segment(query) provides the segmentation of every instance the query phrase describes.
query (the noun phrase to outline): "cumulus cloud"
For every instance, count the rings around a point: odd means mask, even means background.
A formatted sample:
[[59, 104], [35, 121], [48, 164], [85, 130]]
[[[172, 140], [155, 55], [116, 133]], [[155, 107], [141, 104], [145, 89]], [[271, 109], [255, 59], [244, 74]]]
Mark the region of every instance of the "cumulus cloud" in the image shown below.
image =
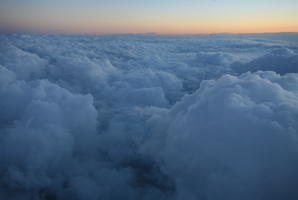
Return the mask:
[[1, 64], [5, 66], [15, 73], [18, 79], [23, 79], [27, 80], [32, 78], [41, 76], [42, 73], [46, 64], [46, 61], [42, 59], [37, 55], [23, 50], [9, 43], [3, 43], [0, 47], [0, 58]]
[[274, 71], [280, 74], [293, 73], [297, 73], [298, 71], [297, 65], [298, 61], [298, 54], [296, 53], [292, 50], [285, 48], [278, 48], [280, 49], [275, 49], [266, 54], [256, 58], [247, 63], [242, 64], [236, 63], [233, 66], [234, 70], [241, 73], [248, 71], [250, 71], [254, 72], [259, 70], [266, 71]]
[[298, 128], [297, 123], [298, 106], [297, 91], [284, 86], [287, 81], [297, 86], [298, 78], [296, 74], [290, 74], [283, 77], [273, 72], [260, 72], [255, 74], [247, 73], [238, 77], [226, 75], [217, 80], [203, 81], [200, 89], [193, 94], [185, 97], [171, 109], [167, 115], [169, 119], [164, 122], [169, 124], [165, 130], [166, 134], [164, 145], [160, 149], [153, 153], [157, 158], [162, 151], [162, 159], [164, 163], [163, 171], [171, 177], [175, 177], [176, 182], [178, 199], [277, 199], [296, 199], [298, 194], [293, 186], [297, 184], [296, 168], [298, 163], [297, 157], [298, 147], [297, 132]]
[[298, 199], [298, 194], [294, 188], [297, 184], [298, 150], [298, 106], [297, 43], [285, 34], [270, 35], [231, 35], [227, 34], [211, 36], [204, 35], [190, 36], [126, 35], [89, 36], [78, 35], [0, 35], [0, 198], [16, 200], [31, 199], [43, 200], [64, 199], [90, 200], [103, 199], [206, 199]]

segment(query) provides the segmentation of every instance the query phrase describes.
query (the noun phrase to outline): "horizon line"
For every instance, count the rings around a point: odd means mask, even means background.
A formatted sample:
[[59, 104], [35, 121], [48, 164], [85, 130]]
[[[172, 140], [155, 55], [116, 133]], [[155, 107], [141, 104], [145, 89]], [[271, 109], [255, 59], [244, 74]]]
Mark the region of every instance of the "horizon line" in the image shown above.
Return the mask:
[[294, 33], [298, 33], [298, 31], [282, 31], [256, 32], [218, 32], [202, 33], [176, 33], [148, 32], [138, 32], [134, 33], [132, 32], [114, 33], [91, 33], [85, 32], [87, 33], [79, 32], [64, 32], [63, 30], [51, 31], [6, 31], [0, 30], [0, 34], [31, 34], [50, 35], [178, 35], [176, 36], [183, 35], [216, 35], [231, 34], [229, 35], [235, 34], [239, 35], [252, 34], [273, 34], [290, 33], [288, 34]]

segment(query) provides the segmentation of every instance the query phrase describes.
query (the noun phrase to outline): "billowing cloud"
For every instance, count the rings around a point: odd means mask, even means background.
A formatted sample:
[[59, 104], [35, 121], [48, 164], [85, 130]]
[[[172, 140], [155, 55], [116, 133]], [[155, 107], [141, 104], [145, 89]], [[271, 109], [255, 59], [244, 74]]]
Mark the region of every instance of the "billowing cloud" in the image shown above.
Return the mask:
[[0, 35], [0, 198], [10, 200], [36, 199], [40, 200], [67, 199], [87, 200], [108, 199], [206, 199], [298, 199], [296, 188], [298, 177], [296, 170], [298, 166], [298, 106], [297, 43], [285, 34], [269, 35], [164, 36], [152, 35], [111, 35], [107, 36], [61, 35]]
[[280, 74], [293, 73], [297, 73], [298, 71], [297, 65], [298, 59], [298, 54], [296, 53], [292, 50], [285, 48], [278, 48], [280, 49], [275, 49], [266, 54], [256, 58], [247, 63], [242, 64], [236, 63], [233, 66], [235, 71], [239, 72], [254, 71], [262, 70], [265, 71], [274, 71]]
[[[211, 80], [202, 82], [200, 89], [193, 94], [185, 97], [168, 112], [163, 123], [168, 123], [160, 134], [166, 134], [164, 143], [153, 155], [161, 158], [164, 172], [171, 177], [175, 177], [178, 199], [199, 199], [247, 199], [258, 198], [265, 199], [284, 198], [293, 199], [298, 196], [293, 185], [297, 184], [296, 168], [298, 164], [297, 154], [298, 150], [297, 124], [298, 104], [297, 88], [292, 88], [287, 85], [298, 85], [298, 77], [295, 73], [281, 76], [273, 72], [259, 72], [254, 74], [247, 73], [238, 77], [226, 75], [215, 81]], [[148, 140], [150, 144], [157, 142]], [[150, 148], [156, 148], [153, 144]], [[157, 140], [162, 138], [153, 138]]]

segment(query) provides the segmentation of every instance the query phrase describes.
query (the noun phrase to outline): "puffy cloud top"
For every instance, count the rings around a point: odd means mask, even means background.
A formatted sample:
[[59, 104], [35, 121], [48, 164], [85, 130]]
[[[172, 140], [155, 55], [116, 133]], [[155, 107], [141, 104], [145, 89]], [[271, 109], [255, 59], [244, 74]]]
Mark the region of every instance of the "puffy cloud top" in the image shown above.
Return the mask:
[[33, 199], [40, 200], [59, 200], [70, 199], [79, 200], [118, 199], [189, 199], [212, 200], [221, 199], [296, 200], [298, 196], [296, 189], [298, 177], [298, 104], [297, 43], [286, 34], [268, 35], [163, 36], [153, 35], [112, 35], [108, 36], [60, 35], [22, 35], [0, 35], [0, 199], [17, 200]]

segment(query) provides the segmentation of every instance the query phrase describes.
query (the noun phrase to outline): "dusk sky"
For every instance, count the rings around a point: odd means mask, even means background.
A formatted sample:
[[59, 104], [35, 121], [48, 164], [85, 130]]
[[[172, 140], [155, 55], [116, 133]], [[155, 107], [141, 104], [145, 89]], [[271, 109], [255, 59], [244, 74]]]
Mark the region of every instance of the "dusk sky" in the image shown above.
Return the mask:
[[0, 0], [0, 30], [6, 32], [16, 32], [77, 33], [104, 34], [111, 33], [140, 33], [153, 32], [167, 34], [219, 33], [224, 32], [238, 33], [249, 32], [298, 32], [298, 0], [252, 0], [248, 1], [232, 0], [152, 0], [148, 1], [136, 0], [128, 0], [124, 1], [114, 0], [7, 0]]

